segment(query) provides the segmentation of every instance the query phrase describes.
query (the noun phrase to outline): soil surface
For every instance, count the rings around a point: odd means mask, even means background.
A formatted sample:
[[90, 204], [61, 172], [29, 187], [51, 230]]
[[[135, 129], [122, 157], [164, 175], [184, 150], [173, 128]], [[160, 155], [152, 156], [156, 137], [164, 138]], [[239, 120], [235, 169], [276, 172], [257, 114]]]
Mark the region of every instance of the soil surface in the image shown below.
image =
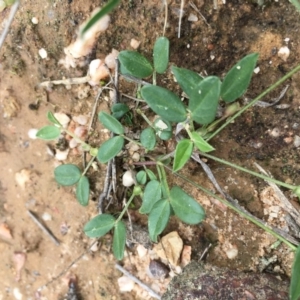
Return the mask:
[[[58, 0], [22, 1], [0, 54], [0, 222], [5, 233], [10, 232], [12, 237], [0, 237], [0, 299], [63, 299], [70, 288], [70, 278], [75, 278], [79, 299], [151, 299], [136, 287], [132, 292], [121, 293], [117, 280], [123, 275], [113, 267], [116, 262], [111, 252], [111, 236], [107, 235], [90, 251], [92, 242], [82, 231], [84, 224], [97, 214], [97, 200], [103, 188], [106, 166], [97, 163], [87, 173], [91, 182], [91, 201], [87, 207], [80, 206], [76, 200], [73, 187], [61, 187], [54, 181], [53, 170], [60, 162], [53, 157], [53, 148], [65, 148], [61, 145], [30, 138], [28, 134], [30, 129], [40, 128], [48, 124], [46, 116], [48, 111], [65, 113], [73, 118], [80, 115], [90, 117], [98, 89], [87, 85], [72, 85], [70, 90], [63, 85], [57, 85], [50, 90], [39, 88], [42, 81], [86, 76], [90, 60], [97, 58], [103, 58], [114, 49], [120, 50], [131, 49], [130, 40], [135, 39], [140, 42], [139, 51], [150, 59], [155, 38], [162, 35], [164, 23], [164, 8], [161, 0], [142, 1], [138, 0], [123, 1], [111, 14], [111, 22], [107, 30], [100, 35], [90, 54], [75, 68], [67, 68], [58, 62], [64, 58], [64, 48], [77, 38], [78, 28], [98, 5], [103, 5], [107, 1]], [[190, 69], [203, 75], [215, 75], [222, 78], [239, 59], [252, 52], [259, 52], [258, 71], [253, 77], [245, 97], [239, 100], [241, 105], [254, 98], [282, 77], [300, 62], [299, 14], [287, 0], [271, 1], [226, 1], [194, 0], [197, 11], [186, 1], [181, 26], [181, 35], [178, 39], [178, 25], [181, 1], [169, 1], [166, 34], [170, 41], [170, 64]], [[288, 90], [277, 105], [267, 107], [253, 106], [210, 141], [216, 149], [214, 155], [255, 171], [255, 161], [277, 179], [290, 184], [300, 185], [300, 158], [297, 137], [300, 133], [300, 74], [298, 73], [263, 98], [264, 102], [272, 102], [288, 84]], [[206, 248], [205, 261], [213, 265], [241, 271], [268, 271], [290, 277], [293, 253], [285, 244], [274, 245], [276, 239], [209, 196], [169, 173], [170, 186], [177, 184], [203, 205], [207, 215], [205, 221], [198, 226], [186, 226], [173, 217], [162, 236], [172, 231], [177, 231], [184, 244], [191, 247], [192, 259], [199, 261]], [[205, 160], [222, 188], [243, 207], [260, 219], [293, 235], [285, 219], [285, 214], [273, 190], [264, 181], [209, 160]], [[138, 265], [144, 266], [143, 280], [161, 295], [165, 291], [168, 280], [157, 280], [146, 276], [148, 260], [140, 261], [135, 249], [127, 251], [124, 264], [131, 267], [131, 273], [139, 278]], [[218, 193], [199, 164], [191, 160], [180, 173], [213, 192]], [[100, 144], [110, 135], [95, 121], [89, 142], [93, 147]], [[168, 88], [180, 94], [181, 92], [169, 69], [166, 74], [157, 76], [157, 84]], [[66, 162], [72, 162], [82, 168], [82, 153], [76, 148], [69, 152]], [[34, 222], [28, 211], [32, 212], [53, 234], [60, 243], [55, 243]], [[134, 96], [137, 88], [135, 84], [120, 80], [120, 92]], [[109, 93], [103, 92], [97, 111], [110, 111]], [[141, 227], [148, 222], [131, 208], [132, 220]], [[142, 130], [141, 121], [133, 112], [133, 125], [129, 126], [130, 131]], [[6, 8], [0, 15], [0, 32], [4, 28], [10, 9]], [[292, 193], [283, 189], [287, 198], [299, 209], [298, 202]], [[27, 259], [19, 275], [15, 262], [21, 257]], [[291, 52], [287, 58], [280, 55], [279, 48], [287, 46]], [[116, 212], [121, 210], [122, 198], [113, 203]], [[47, 51], [47, 59], [42, 59], [38, 53], [42, 47]], [[174, 142], [160, 147], [164, 151], [173, 149]], [[118, 167], [118, 179], [125, 169], [121, 163]], [[125, 161], [130, 165], [130, 157], [124, 152]], [[136, 103], [126, 100], [129, 106], [134, 109]], [[39, 20], [37, 24], [32, 23], [33, 16]]]

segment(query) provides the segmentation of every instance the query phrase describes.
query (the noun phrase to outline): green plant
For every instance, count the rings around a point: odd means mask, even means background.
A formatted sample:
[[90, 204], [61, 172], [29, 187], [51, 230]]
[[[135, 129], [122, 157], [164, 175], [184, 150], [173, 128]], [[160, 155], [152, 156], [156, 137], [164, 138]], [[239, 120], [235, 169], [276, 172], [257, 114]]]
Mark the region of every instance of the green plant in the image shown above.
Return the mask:
[[[62, 165], [55, 169], [54, 176], [58, 183], [62, 185], [76, 185], [76, 196], [80, 204], [88, 205], [89, 183], [85, 174], [95, 157], [101, 163], [106, 163], [117, 156], [127, 141], [135, 143], [144, 148], [147, 154], [139, 164], [145, 168], [138, 172], [134, 180], [135, 184], [130, 197], [122, 211], [98, 215], [87, 223], [84, 227], [84, 231], [88, 237], [101, 237], [113, 229], [113, 253], [118, 260], [123, 258], [126, 236], [126, 228], [122, 219], [135, 197], [139, 197], [143, 200], [138, 212], [148, 215], [148, 227], [150, 238], [156, 243], [160, 233], [164, 230], [169, 220], [170, 216], [175, 215], [184, 222], [191, 224], [198, 224], [205, 218], [204, 210], [199, 203], [178, 186], [169, 187], [165, 170], [168, 166], [168, 158], [174, 156], [172, 171], [176, 174], [187, 162], [191, 157], [194, 151], [198, 151], [201, 155], [266, 180], [274, 182], [291, 190], [300, 198], [299, 187], [281, 182], [274, 179], [235, 165], [208, 154], [216, 149], [208, 142], [216, 134], [262, 97], [299, 70], [299, 66], [286, 75], [250, 103], [242, 108], [235, 101], [243, 95], [248, 88], [259, 54], [249, 54], [243, 58], [231, 68], [223, 80], [215, 76], [202, 77], [190, 70], [173, 66], [171, 70], [179, 85], [188, 98], [184, 102], [173, 92], [165, 88], [156, 85], [156, 74], [163, 74], [167, 69], [169, 61], [169, 40], [165, 37], [159, 37], [154, 44], [153, 55], [153, 64], [141, 54], [135, 51], [123, 51], [119, 53], [120, 69], [121, 74], [142, 78], [152, 76], [152, 85], [146, 85], [140, 88], [139, 92], [142, 98], [158, 117], [152, 122], [140, 108], [135, 111], [144, 118], [148, 126], [142, 130], [139, 140], [132, 140], [126, 136], [123, 125], [120, 119], [129, 113], [129, 107], [119, 102], [111, 108], [112, 115], [103, 112], [99, 112], [99, 121], [115, 135], [105, 142], [98, 148], [93, 148], [86, 143], [75, 137], [83, 146], [84, 150], [91, 152], [92, 158], [89, 164], [81, 174], [79, 167], [70, 164]], [[47, 117], [54, 125], [43, 127], [36, 136], [46, 140], [55, 139], [65, 130], [50, 112]], [[153, 152], [160, 140], [167, 140], [173, 137], [179, 140], [174, 153], [168, 153], [162, 157], [155, 157]], [[201, 187], [197, 186], [211, 196], [216, 198], [265, 230], [273, 234], [295, 251], [296, 247], [262, 224], [250, 218], [223, 199], [218, 197]], [[299, 249], [296, 255], [291, 286], [291, 299], [297, 299], [300, 294], [299, 282], [297, 273], [300, 258]], [[223, 117], [215, 120], [218, 106], [221, 101], [227, 106]], [[147, 167], [150, 163], [156, 167], [157, 176]], [[111, 9], [120, 1], [111, 1], [106, 5]], [[89, 24], [93, 23], [104, 14], [99, 13]], [[183, 138], [178, 135], [179, 131], [186, 131]], [[177, 133], [174, 137], [172, 131], [177, 127]]]

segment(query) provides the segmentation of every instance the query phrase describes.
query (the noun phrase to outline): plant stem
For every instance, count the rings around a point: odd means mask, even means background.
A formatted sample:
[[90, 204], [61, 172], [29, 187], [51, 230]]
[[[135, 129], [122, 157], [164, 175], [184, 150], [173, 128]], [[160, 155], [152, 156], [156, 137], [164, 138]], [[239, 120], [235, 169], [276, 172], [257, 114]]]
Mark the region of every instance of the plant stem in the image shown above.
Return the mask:
[[95, 156], [92, 156], [92, 157], [89, 162], [82, 174], [81, 176], [84, 176], [86, 173], [88, 169], [89, 169], [93, 162], [95, 158]]
[[[284, 243], [294, 251], [296, 251], [297, 247], [275, 232], [270, 228], [259, 221], [255, 219], [246, 213], [240, 210], [226, 200], [212, 193], [212, 192], [191, 180], [187, 177], [183, 175], [179, 174], [175, 172], [175, 175], [181, 178], [191, 184], [195, 187], [201, 190], [208, 195], [216, 199], [242, 216], [262, 229], [271, 234], [278, 239]], [[167, 169], [171, 171], [173, 170], [167, 166], [160, 163], [162, 165]]]
[[159, 175], [160, 181], [161, 182], [163, 186], [163, 190], [164, 190], [166, 194], [165, 196], [169, 199], [170, 199], [170, 193], [169, 186], [168, 186], [166, 174], [164, 168], [164, 164], [160, 162], [157, 162], [157, 170]]
[[80, 139], [80, 138], [70, 131], [66, 129], [61, 127], [61, 131], [62, 130], [64, 131], [78, 142], [81, 143], [84, 147], [86, 151], [90, 150], [91, 148], [91, 146]]
[[296, 67], [284, 76], [278, 80], [275, 84], [272, 85], [244, 107], [234, 115], [230, 118], [221, 126], [214, 132], [212, 134], [206, 141], [208, 141], [215, 136], [229, 124], [239, 116], [246, 110], [250, 107], [252, 106], [262, 98], [277, 87], [282, 83], [293, 75], [297, 72], [300, 71], [300, 65], [299, 65]]
[[153, 128], [153, 124], [152, 123], [143, 112], [139, 109], [138, 110], [137, 108], [136, 113], [142, 116], [149, 126]]
[[132, 201], [136, 195], [133, 193], [123, 209], [121, 213], [115, 222], [115, 223], [119, 222], [122, 218], [124, 214], [127, 210]]
[[134, 143], [142, 147], [144, 147], [142, 144], [130, 138], [129, 138], [126, 136], [122, 134], [123, 135], [119, 135], [121, 136], [125, 139], [129, 141], [130, 142]]
[[202, 156], [209, 158], [213, 160], [229, 166], [239, 170], [257, 177], [267, 181], [272, 182], [280, 186], [293, 190], [297, 187], [272, 178], [256, 172], [250, 170], [242, 167], [233, 163], [229, 162], [219, 158], [206, 153], [201, 153], [201, 157]]

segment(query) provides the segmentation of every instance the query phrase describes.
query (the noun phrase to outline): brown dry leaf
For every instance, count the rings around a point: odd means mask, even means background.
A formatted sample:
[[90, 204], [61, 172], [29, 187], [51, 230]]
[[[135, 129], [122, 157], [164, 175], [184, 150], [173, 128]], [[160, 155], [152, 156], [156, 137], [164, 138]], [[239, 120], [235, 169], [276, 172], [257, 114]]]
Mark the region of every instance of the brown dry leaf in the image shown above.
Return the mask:
[[0, 226], [0, 236], [6, 239], [12, 239], [11, 231], [7, 224], [3, 223], [1, 223]]
[[183, 248], [183, 242], [182, 240], [176, 231], [174, 231], [164, 236], [161, 240], [161, 242], [154, 246], [154, 250], [159, 257], [163, 260], [167, 260], [168, 263], [175, 267], [178, 266], [179, 259]]

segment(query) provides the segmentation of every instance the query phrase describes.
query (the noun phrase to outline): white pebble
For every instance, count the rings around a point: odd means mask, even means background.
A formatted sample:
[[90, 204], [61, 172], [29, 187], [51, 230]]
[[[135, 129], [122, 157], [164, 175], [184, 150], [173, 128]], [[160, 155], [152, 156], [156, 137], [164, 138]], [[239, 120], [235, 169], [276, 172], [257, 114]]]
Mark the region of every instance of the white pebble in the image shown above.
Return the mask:
[[143, 245], [139, 244], [138, 245], [136, 249], [137, 252], [139, 257], [141, 258], [145, 256], [148, 252], [148, 251]]
[[82, 126], [79, 126], [75, 128], [74, 133], [77, 137], [81, 138], [84, 137], [85, 133], [86, 135], [86, 128]]
[[70, 121], [70, 118], [64, 113], [54, 113], [54, 116], [65, 129], [68, 125]]
[[69, 145], [70, 149], [74, 149], [73, 148], [77, 147], [78, 143], [76, 139], [72, 138], [69, 142]]
[[295, 135], [294, 139], [294, 143], [293, 141], [295, 147], [299, 147], [300, 145], [300, 137], [296, 135]]
[[14, 288], [13, 290], [13, 294], [16, 300], [22, 300], [23, 296], [18, 288]]
[[256, 74], [258, 74], [260, 72], [260, 68], [258, 67], [256, 67], [253, 72]]
[[48, 213], [46, 212], [42, 215], [42, 219], [45, 221], [51, 221], [52, 220], [52, 216]]
[[122, 182], [125, 187], [129, 187], [135, 184], [135, 176], [133, 171], [129, 170], [124, 173], [122, 178]]
[[79, 116], [75, 116], [74, 115], [73, 120], [80, 125], [86, 125], [88, 121], [88, 118], [86, 116], [82, 115], [77, 115]]
[[119, 278], [118, 279], [118, 283], [120, 292], [128, 292], [132, 291], [132, 290], [134, 287], [134, 282], [129, 278], [124, 275], [125, 276], [123, 276]]
[[130, 45], [133, 49], [137, 49], [139, 47], [140, 43], [140, 42], [133, 38], [132, 40], [131, 38]]
[[47, 56], [47, 51], [43, 48], [41, 48], [41, 50], [40, 48], [38, 52], [39, 54], [42, 59], [46, 59], [48, 55]]
[[238, 254], [238, 249], [235, 247], [233, 247], [231, 248], [227, 250], [226, 249], [226, 254], [229, 259], [234, 259]]
[[55, 157], [58, 161], [61, 161], [66, 160], [69, 152], [69, 149], [65, 150], [66, 151], [62, 151], [58, 149], [57, 149]]
[[137, 152], [135, 152], [134, 154], [133, 152], [132, 159], [134, 162], [138, 162], [140, 159], [140, 154]]
[[288, 47], [286, 46], [284, 46], [280, 48], [278, 52], [278, 55], [282, 60], [287, 61], [288, 58], [290, 54], [290, 51]]
[[193, 22], [197, 22], [198, 20], [198, 18], [195, 14], [191, 13], [190, 14], [188, 17], [188, 21]]
[[277, 128], [275, 128], [270, 131], [270, 135], [273, 137], [279, 137], [280, 135], [280, 130]]
[[28, 137], [32, 139], [36, 139], [37, 138], [36, 135], [38, 131], [38, 129], [32, 128], [33, 129], [29, 129], [28, 133]]
[[33, 17], [31, 20], [32, 23], [34, 24], [38, 24], [39, 21], [38, 20], [36, 17]]

